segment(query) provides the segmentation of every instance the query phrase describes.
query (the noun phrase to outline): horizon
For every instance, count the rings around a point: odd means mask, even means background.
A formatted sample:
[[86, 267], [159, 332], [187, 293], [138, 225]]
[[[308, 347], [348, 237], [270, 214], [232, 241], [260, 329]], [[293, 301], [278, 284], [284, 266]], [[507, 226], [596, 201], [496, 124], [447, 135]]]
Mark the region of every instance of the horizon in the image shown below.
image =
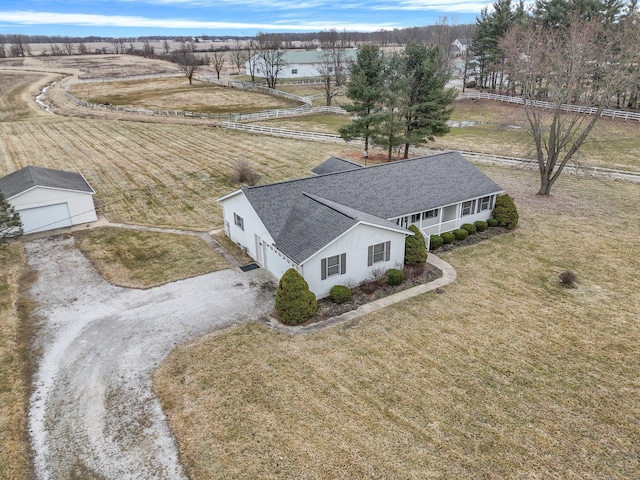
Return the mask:
[[257, 32], [274, 33], [295, 33], [318, 32], [332, 29], [351, 32], [367, 32], [434, 25], [445, 16], [451, 26], [474, 23], [484, 7], [490, 8], [493, 2], [489, 0], [453, 1], [423, 0], [375, 0], [364, 2], [353, 1], [335, 5], [325, 0], [304, 0], [300, 2], [255, 0], [96, 0], [87, 6], [76, 1], [54, 0], [49, 2], [5, 0], [0, 16], [0, 34], [13, 35], [79, 37], [212, 36], [255, 36]]

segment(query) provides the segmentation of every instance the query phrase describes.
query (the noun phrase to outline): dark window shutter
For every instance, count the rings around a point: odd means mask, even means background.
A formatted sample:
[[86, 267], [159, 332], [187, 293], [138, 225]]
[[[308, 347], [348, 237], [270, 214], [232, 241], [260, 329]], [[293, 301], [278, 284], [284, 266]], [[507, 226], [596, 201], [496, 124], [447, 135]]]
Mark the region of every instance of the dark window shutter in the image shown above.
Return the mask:
[[340, 261], [341, 265], [341, 274], [345, 274], [346, 272], [346, 253], [344, 253], [342, 254], [341, 255]]
[[390, 259], [390, 241], [387, 241], [385, 245], [385, 261], [389, 261]]
[[374, 246], [369, 246], [368, 249], [368, 266], [371, 266], [373, 263], [373, 252]]
[[326, 259], [322, 259], [321, 262], [321, 280], [327, 279], [326, 278], [327, 274], [326, 263]]

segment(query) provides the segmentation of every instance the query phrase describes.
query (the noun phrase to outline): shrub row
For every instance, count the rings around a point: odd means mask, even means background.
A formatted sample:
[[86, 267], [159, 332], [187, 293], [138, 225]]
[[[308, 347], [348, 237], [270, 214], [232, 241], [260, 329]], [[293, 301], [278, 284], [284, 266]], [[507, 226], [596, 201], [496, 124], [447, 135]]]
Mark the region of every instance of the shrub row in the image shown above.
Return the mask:
[[443, 245], [452, 243], [456, 240], [462, 240], [467, 239], [468, 235], [472, 235], [478, 232], [485, 232], [489, 226], [493, 227], [498, 226], [498, 222], [495, 218], [490, 218], [486, 221], [477, 221], [472, 224], [470, 223], [463, 224], [460, 228], [450, 232], [445, 232], [439, 235], [430, 235], [430, 250], [435, 250], [439, 248]]
[[[344, 303], [351, 299], [352, 292], [350, 287], [343, 285], [336, 285], [331, 288], [329, 297], [332, 302], [338, 304]], [[388, 285], [393, 286], [401, 285], [404, 281], [404, 271], [393, 268], [388, 270], [387, 270], [385, 274], [381, 276]], [[360, 288], [366, 293], [371, 293], [382, 286], [378, 281], [372, 281], [361, 285]]]

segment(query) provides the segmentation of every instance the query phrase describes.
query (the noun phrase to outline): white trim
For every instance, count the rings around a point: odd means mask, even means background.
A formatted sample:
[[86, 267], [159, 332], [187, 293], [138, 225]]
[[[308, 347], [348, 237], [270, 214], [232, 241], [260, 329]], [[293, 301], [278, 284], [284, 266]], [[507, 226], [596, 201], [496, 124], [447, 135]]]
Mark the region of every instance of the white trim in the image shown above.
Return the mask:
[[224, 201], [225, 200], [240, 193], [243, 193], [242, 189], [239, 189], [215, 200], [218, 202]]
[[85, 194], [90, 195], [94, 195], [95, 191], [91, 187], [91, 192], [59, 187], [54, 187], [39, 185], [35, 185], [14, 195], [11, 197], [6, 198], [6, 200], [10, 200], [27, 193], [35, 189], [39, 188], [49, 190], [69, 192]]

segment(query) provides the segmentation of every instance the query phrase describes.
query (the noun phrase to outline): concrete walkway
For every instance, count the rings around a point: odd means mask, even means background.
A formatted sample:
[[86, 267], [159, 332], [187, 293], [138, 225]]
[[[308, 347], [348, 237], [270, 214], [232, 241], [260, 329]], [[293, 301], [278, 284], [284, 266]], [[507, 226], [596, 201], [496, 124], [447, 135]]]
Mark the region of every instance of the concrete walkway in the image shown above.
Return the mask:
[[314, 333], [325, 329], [371, 313], [380, 309], [450, 284], [456, 280], [457, 276], [456, 270], [449, 264], [430, 252], [428, 258], [428, 263], [440, 269], [443, 273], [442, 277], [428, 283], [410, 288], [360, 306], [356, 309], [331, 318], [327, 320], [303, 326], [289, 326], [281, 323], [273, 317], [262, 317], [263, 323], [276, 330], [294, 335], [304, 335]]

